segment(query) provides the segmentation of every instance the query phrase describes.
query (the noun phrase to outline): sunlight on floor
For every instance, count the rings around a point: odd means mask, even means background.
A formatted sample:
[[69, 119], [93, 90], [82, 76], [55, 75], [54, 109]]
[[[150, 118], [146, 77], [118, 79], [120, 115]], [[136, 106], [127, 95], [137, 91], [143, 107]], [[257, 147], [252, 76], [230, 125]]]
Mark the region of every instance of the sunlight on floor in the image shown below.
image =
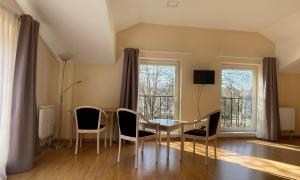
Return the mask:
[[[225, 150], [221, 148], [217, 148], [217, 159], [220, 160], [226, 161], [232, 163], [238, 164], [241, 166], [252, 169], [283, 177], [295, 179], [300, 179], [300, 167], [298, 166], [293, 165], [276, 161], [268, 159], [252, 156], [242, 155]], [[195, 153], [202, 156], [205, 156], [205, 146], [202, 144], [197, 143], [199, 144], [196, 145], [196, 149]], [[193, 153], [193, 143], [191, 142], [185, 142], [185, 151]], [[180, 142], [172, 142], [171, 141], [170, 146], [176, 149], [180, 150]], [[214, 148], [211, 146], [209, 146], [209, 156], [210, 158], [214, 158]], [[264, 143], [266, 142], [258, 141], [254, 143]], [[276, 142], [272, 144], [275, 146]], [[266, 144], [261, 144], [264, 145]]]
[[246, 141], [250, 143], [255, 143], [255, 144], [268, 146], [273, 147], [285, 149], [290, 150], [296, 151], [300, 152], [300, 146], [285, 144], [276, 143], [264, 141], [256, 140], [248, 140], [250, 141]]

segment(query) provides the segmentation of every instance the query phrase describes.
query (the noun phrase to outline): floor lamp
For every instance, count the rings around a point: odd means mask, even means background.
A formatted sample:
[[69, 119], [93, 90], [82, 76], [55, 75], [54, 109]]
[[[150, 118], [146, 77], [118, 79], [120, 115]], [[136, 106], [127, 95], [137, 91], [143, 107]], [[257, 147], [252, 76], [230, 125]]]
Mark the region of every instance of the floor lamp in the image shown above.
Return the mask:
[[65, 93], [72, 89], [73, 87], [82, 83], [84, 81], [78, 81], [74, 82], [66, 88], [64, 88], [65, 72], [66, 65], [69, 60], [71, 59], [70, 56], [63, 56], [65, 57], [61, 57], [61, 59], [63, 62], [62, 76], [61, 83], [60, 98], [59, 107], [60, 105], [59, 114], [59, 119], [58, 136], [57, 141], [55, 145], [54, 144], [55, 149], [61, 149], [65, 147], [65, 146], [61, 141], [61, 131], [63, 111], [63, 102]]

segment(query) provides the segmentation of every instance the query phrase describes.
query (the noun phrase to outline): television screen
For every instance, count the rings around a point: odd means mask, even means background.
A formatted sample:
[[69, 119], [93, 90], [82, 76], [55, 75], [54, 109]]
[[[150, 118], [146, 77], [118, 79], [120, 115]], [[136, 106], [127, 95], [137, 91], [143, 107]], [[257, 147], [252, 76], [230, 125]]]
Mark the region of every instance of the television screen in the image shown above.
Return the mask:
[[214, 84], [215, 80], [215, 71], [207, 70], [194, 70], [194, 84]]

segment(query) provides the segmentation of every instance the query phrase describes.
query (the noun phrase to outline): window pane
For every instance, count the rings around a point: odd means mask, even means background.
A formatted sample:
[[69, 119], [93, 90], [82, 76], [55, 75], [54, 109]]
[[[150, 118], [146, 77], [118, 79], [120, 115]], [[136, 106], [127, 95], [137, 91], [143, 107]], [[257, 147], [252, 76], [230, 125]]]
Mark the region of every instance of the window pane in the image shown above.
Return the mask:
[[253, 130], [255, 125], [256, 116], [255, 103], [255, 98], [256, 98], [255, 94], [254, 71], [251, 69], [222, 69], [222, 97], [221, 101], [222, 117], [221, 124], [222, 130], [229, 130], [233, 131], [240, 130]]
[[140, 64], [139, 69], [139, 98], [138, 109], [147, 119], [164, 118], [174, 118], [175, 114], [175, 106], [176, 70], [176, 66], [168, 65], [160, 65]]

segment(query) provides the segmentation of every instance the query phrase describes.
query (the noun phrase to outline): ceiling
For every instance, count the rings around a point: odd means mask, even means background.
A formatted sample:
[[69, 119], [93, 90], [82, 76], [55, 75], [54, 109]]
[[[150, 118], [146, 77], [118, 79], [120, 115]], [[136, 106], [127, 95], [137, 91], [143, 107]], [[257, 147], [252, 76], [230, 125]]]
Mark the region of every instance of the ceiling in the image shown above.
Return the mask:
[[110, 0], [111, 8], [116, 30], [119, 31], [129, 27], [139, 22], [148, 23], [172, 25], [182, 26], [203, 27], [207, 28], [226, 29], [258, 32], [268, 26], [274, 23], [299, 11], [300, 11], [300, 0], [180, 0], [179, 6], [176, 8], [171, 8], [166, 6], [168, 0]]
[[58, 56], [70, 56], [74, 62], [85, 63], [115, 63], [115, 34], [112, 23], [108, 6], [106, 0], [90, 0], [86, 3], [88, 1], [79, 0], [74, 3], [74, 0], [16, 0], [21, 9], [26, 13], [30, 14], [40, 22], [40, 34], [46, 42], [50, 49]]
[[[280, 61], [280, 68], [287, 71], [300, 72], [300, 63], [294, 63], [300, 60], [300, 37], [297, 36], [300, 31], [300, 0], [179, 0], [179, 6], [174, 8], [167, 7], [168, 0], [89, 0], [81, 1], [67, 0], [16, 0], [23, 11], [34, 16], [41, 24], [41, 35], [53, 52], [58, 55], [70, 54], [75, 62], [84, 63], [115, 63], [115, 33], [138, 23], [147, 23], [220, 29], [237, 30], [244, 31], [257, 32], [268, 38], [275, 43], [276, 49], [276, 55]], [[294, 64], [299, 64], [299, 68], [295, 68]], [[294, 68], [289, 68], [292, 64]]]
[[168, 25], [185, 26], [220, 29], [247, 31], [260, 33], [275, 43], [276, 55], [280, 61], [279, 65], [281, 71], [292, 73], [300, 73], [300, 36], [298, 35], [300, 31], [300, 0], [209, 0], [176, 0], [180, 3], [177, 8], [167, 7], [168, 0], [110, 0], [112, 14], [116, 31], [120, 31], [138, 23], [148, 23]]

